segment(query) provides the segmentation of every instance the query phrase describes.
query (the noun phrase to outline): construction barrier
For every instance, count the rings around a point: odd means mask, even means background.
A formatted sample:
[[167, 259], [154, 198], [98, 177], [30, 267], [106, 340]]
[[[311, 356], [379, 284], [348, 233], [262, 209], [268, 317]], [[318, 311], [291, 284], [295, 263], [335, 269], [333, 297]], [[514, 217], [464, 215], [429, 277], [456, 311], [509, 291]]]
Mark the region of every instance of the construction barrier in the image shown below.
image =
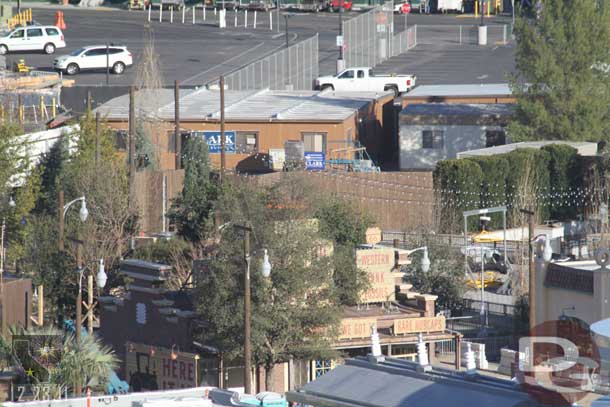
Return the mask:
[[13, 29], [17, 26], [25, 26], [29, 23], [33, 21], [32, 18], [32, 8], [23, 11], [8, 19], [7, 24], [9, 29]]

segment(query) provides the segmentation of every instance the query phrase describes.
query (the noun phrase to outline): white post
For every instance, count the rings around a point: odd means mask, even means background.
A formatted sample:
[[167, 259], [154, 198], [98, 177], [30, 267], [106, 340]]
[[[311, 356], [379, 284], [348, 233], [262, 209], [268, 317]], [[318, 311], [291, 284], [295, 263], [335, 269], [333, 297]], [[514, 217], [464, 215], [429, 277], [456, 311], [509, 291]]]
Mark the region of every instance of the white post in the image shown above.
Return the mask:
[[152, 5], [152, 1], [149, 5], [148, 14], [148, 22], [152, 21], [151, 20], [151, 15]]
[[273, 28], [273, 15], [272, 11], [269, 11], [269, 28], [272, 32]]
[[217, 9], [218, 8], [214, 7], [214, 14], [216, 17], [217, 13]]
[[234, 11], [234, 27], [237, 27], [238, 15], [238, 11], [236, 8]]
[[159, 6], [160, 11], [159, 16], [159, 22], [162, 22], [162, 14], [163, 8], [161, 3]]
[[203, 20], [205, 23], [206, 17], [206, 8], [204, 3], [203, 8]]
[[244, 10], [244, 27], [247, 28], [248, 24], [248, 10], [246, 10], [248, 9]]
[[196, 6], [193, 6], [192, 9], [192, 24], [195, 24], [196, 22]]
[[173, 6], [170, 6], [170, 24], [173, 24]]
[[254, 15], [253, 28], [256, 29], [257, 19], [257, 10], [255, 10], [254, 13]]
[[186, 23], [185, 22], [185, 15], [186, 7], [182, 7], [182, 24]]

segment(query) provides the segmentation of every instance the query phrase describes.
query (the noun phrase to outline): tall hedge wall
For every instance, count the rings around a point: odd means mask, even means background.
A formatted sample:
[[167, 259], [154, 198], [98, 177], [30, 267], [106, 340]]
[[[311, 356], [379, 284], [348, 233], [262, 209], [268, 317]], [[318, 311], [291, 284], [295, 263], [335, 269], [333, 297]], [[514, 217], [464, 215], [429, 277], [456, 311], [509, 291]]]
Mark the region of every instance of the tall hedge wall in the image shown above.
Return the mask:
[[[549, 145], [539, 149], [518, 149], [506, 154], [486, 157], [447, 160], [439, 162], [434, 173], [434, 182], [437, 195], [439, 223], [440, 231], [458, 233], [463, 229], [463, 211], [474, 209], [506, 205], [508, 209], [508, 226], [521, 225], [525, 220], [519, 210], [523, 208], [534, 208], [539, 221], [551, 219], [556, 220], [570, 220], [586, 212], [595, 212], [602, 201], [608, 202], [606, 178], [610, 179], [610, 159], [599, 157], [580, 157], [574, 148], [563, 145]], [[492, 227], [496, 229], [502, 227], [502, 215], [492, 215]], [[474, 227], [478, 220], [474, 219], [469, 228]]]

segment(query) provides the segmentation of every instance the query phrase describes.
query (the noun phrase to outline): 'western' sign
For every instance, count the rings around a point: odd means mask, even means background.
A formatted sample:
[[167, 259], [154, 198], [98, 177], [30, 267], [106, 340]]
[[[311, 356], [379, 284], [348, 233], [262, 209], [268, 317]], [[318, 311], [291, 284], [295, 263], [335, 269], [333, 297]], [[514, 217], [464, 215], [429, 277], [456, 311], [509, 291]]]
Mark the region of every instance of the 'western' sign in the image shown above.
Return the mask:
[[444, 331], [446, 326], [445, 316], [440, 316], [438, 317], [416, 318], [410, 318], [398, 319], [394, 321], [394, 335], [404, 334], [426, 332], [437, 332]]
[[[208, 148], [209, 153], [221, 153], [222, 148], [221, 133], [220, 131], [204, 131], [200, 132], [195, 132], [191, 133], [192, 135], [201, 136], [205, 138]], [[225, 131], [225, 153], [235, 153], [235, 147], [236, 131]]]

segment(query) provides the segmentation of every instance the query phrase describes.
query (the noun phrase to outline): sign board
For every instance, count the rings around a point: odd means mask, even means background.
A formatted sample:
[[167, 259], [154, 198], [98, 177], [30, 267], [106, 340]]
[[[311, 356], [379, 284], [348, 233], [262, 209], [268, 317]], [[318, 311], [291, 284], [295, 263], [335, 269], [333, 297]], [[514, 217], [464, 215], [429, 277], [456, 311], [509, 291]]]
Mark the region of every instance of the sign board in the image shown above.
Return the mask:
[[380, 243], [382, 240], [382, 232], [380, 228], [378, 227], [371, 227], [366, 230], [366, 243], [374, 245]]
[[283, 170], [286, 158], [284, 149], [269, 149], [269, 157], [270, 155], [269, 165], [272, 170], [279, 171]]
[[305, 169], [312, 171], [319, 171], [325, 169], [325, 153], [315, 152], [304, 152], [305, 164]]
[[385, 33], [386, 31], [386, 25], [384, 24], [377, 24], [377, 32], [380, 33]]
[[[221, 131], [199, 131], [197, 132], [193, 132], [190, 134], [197, 136], [203, 136], [208, 144], [208, 151], [213, 154], [220, 153], [222, 149], [221, 140]], [[235, 153], [235, 147], [236, 131], [225, 131], [225, 153]]]
[[344, 43], [344, 37], [342, 35], [338, 35], [337, 37], [336, 35], [336, 46], [339, 47], [343, 47]]
[[409, 3], [407, 2], [402, 5], [402, 9], [403, 13], [407, 14], [411, 12], [411, 7]]
[[374, 318], [348, 318], [342, 320], [339, 335], [339, 339], [342, 340], [349, 339], [366, 338], [370, 337], [371, 333], [371, 326], [374, 325], [376, 326], [377, 320]]
[[360, 299], [360, 303], [373, 303], [389, 301], [395, 301], [395, 294], [396, 278], [400, 274], [383, 271], [368, 271], [367, 275], [370, 285], [369, 289], [362, 293]]
[[411, 318], [398, 319], [394, 321], [394, 335], [427, 332], [437, 332], [444, 331], [446, 326], [446, 321], [444, 316], [439, 316], [435, 317]]
[[125, 360], [126, 372], [126, 379], [134, 391], [160, 389], [188, 388], [195, 387], [195, 371], [196, 367], [195, 354], [176, 351], [170, 349], [138, 343], [126, 343], [126, 350]]
[[395, 264], [395, 250], [392, 248], [379, 248], [377, 249], [358, 249], [356, 252], [356, 263], [357, 267], [366, 271], [380, 270], [390, 272]]

